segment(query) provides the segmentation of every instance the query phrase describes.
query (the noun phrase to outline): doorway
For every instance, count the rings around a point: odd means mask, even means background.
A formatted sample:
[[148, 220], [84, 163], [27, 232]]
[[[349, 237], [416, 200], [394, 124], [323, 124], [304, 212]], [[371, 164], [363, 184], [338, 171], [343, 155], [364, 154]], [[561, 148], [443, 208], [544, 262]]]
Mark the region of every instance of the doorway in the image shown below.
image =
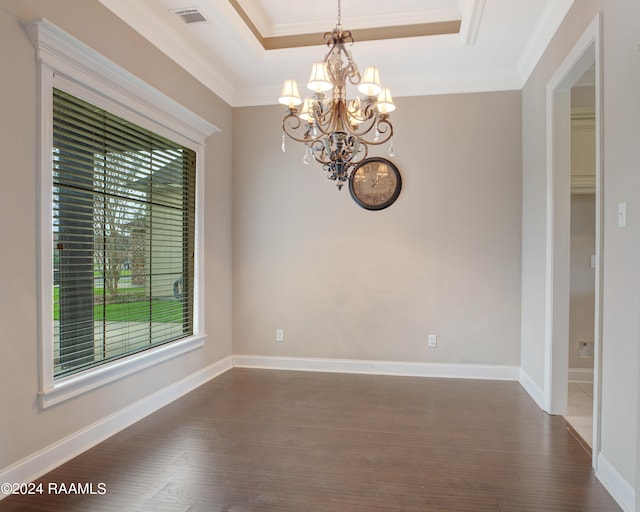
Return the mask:
[[590, 450], [593, 434], [593, 384], [595, 289], [595, 228], [596, 224], [595, 205], [595, 66], [591, 66], [571, 89], [570, 166], [571, 181], [570, 232], [570, 280], [568, 398], [565, 418], [574, 432]]
[[570, 333], [571, 277], [571, 91], [589, 71], [593, 75], [594, 115], [594, 176], [593, 180], [594, 212], [594, 232], [593, 277], [594, 287], [592, 340], [586, 339], [581, 341], [593, 341], [593, 354], [592, 429], [590, 443], [592, 447], [592, 460], [595, 467], [599, 450], [600, 388], [599, 382], [601, 345], [600, 347], [602, 271], [602, 200], [601, 99], [601, 19], [599, 15], [591, 24], [549, 82], [547, 88], [547, 269], [546, 279], [544, 408], [548, 413], [566, 415], [568, 406]]

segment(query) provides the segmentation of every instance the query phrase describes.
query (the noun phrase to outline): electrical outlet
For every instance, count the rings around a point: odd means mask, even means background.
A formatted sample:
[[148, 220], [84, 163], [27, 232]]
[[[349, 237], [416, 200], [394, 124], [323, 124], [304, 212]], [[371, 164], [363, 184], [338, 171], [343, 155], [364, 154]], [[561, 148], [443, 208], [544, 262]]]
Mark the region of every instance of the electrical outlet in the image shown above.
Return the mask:
[[276, 341], [280, 342], [284, 341], [284, 330], [282, 329], [277, 329], [276, 332]]
[[429, 334], [428, 337], [428, 347], [432, 347], [433, 348], [437, 347], [437, 336], [434, 334]]
[[594, 341], [585, 341], [581, 340], [578, 342], [579, 350], [579, 358], [593, 358], [594, 352]]

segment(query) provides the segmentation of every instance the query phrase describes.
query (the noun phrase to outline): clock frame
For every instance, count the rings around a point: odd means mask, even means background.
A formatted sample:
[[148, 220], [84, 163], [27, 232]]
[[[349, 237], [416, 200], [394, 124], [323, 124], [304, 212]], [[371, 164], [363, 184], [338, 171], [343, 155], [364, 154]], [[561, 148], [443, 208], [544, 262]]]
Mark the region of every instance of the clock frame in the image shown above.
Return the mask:
[[402, 186], [401, 174], [395, 164], [383, 157], [372, 157], [364, 160], [357, 165], [353, 171], [349, 183], [349, 190], [352, 197], [359, 206], [368, 210], [381, 210], [390, 206], [398, 199]]

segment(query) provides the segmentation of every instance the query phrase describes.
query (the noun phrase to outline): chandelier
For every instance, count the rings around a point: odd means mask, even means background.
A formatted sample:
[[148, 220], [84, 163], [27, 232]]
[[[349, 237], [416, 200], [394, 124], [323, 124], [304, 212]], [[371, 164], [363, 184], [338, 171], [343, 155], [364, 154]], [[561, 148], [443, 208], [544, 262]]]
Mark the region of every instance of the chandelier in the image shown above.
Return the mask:
[[[339, 190], [346, 184], [357, 164], [367, 158], [369, 146], [380, 145], [389, 142], [388, 155], [394, 157], [393, 128], [388, 116], [395, 108], [389, 89], [381, 87], [378, 68], [371, 66], [366, 68], [362, 77], [347, 46], [355, 43], [352, 34], [341, 26], [341, 0], [338, 0], [337, 23], [333, 31], [324, 34], [324, 40], [329, 49], [323, 60], [313, 64], [308, 86], [312, 94], [303, 101], [300, 97], [296, 80], [285, 80], [279, 103], [286, 105], [287, 110], [283, 120], [282, 151], [286, 151], [285, 134], [295, 141], [305, 143], [303, 162], [308, 165], [313, 159], [322, 165], [329, 179], [334, 180]], [[363, 99], [358, 96], [351, 100], [347, 99], [347, 83], [357, 87]]]

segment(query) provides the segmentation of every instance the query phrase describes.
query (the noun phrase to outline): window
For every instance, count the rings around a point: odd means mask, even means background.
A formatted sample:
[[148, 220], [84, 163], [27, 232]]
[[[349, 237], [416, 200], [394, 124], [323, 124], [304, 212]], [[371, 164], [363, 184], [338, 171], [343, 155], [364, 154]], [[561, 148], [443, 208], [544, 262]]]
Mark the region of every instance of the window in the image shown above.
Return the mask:
[[193, 269], [195, 218], [195, 152], [55, 88], [53, 94], [53, 197], [52, 225], [53, 243], [53, 268], [54, 378], [67, 375], [140, 351], [193, 334]]
[[39, 75], [39, 249], [40, 405], [45, 408], [112, 381], [201, 347], [204, 343], [204, 234], [202, 216], [204, 181], [204, 138], [218, 131], [216, 127], [100, 55], [46, 20], [25, 21], [24, 26], [38, 53]]

